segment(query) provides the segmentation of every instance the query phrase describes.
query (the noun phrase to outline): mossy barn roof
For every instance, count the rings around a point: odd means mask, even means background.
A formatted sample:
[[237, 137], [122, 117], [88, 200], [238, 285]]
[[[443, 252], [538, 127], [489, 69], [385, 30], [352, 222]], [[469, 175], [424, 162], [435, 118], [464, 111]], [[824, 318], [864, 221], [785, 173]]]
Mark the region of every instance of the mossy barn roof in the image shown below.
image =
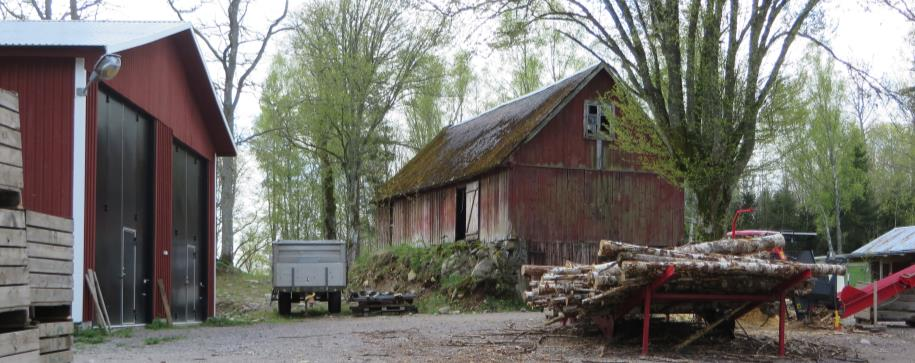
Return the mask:
[[520, 145], [529, 140], [553, 118], [555, 114], [600, 72], [610, 72], [606, 64], [598, 63], [553, 84], [505, 103], [465, 122], [446, 127], [426, 145], [395, 175], [380, 187], [376, 200], [383, 200], [464, 181], [480, 175], [503, 164]]

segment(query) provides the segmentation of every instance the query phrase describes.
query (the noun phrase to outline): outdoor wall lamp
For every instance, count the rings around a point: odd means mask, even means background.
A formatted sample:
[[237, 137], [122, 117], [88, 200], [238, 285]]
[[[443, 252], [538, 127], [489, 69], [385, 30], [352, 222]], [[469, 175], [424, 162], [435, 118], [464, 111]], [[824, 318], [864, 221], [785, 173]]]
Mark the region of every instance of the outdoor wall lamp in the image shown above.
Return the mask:
[[119, 55], [115, 54], [105, 54], [97, 61], [89, 78], [87, 81], [86, 86], [78, 89], [76, 93], [80, 96], [85, 96], [88, 88], [92, 83], [98, 80], [106, 81], [114, 78], [118, 73], [121, 67], [121, 59]]

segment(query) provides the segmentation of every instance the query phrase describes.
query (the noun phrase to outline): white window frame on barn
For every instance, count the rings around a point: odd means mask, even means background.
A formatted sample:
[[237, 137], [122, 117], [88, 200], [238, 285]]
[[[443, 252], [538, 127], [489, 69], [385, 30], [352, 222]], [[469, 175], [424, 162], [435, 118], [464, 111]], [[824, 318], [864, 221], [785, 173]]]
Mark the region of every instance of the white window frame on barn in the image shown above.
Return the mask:
[[591, 140], [595, 140], [593, 164], [594, 169], [605, 169], [606, 156], [604, 143], [614, 140], [613, 125], [611, 120], [616, 111], [613, 105], [595, 100], [585, 100], [584, 105], [583, 129], [585, 139]]
[[[583, 126], [584, 138], [591, 140], [598, 140], [609, 141], [614, 139], [613, 126], [612, 119], [615, 114], [615, 106], [611, 105], [595, 100], [587, 100], [584, 102], [583, 117]], [[606, 125], [605, 128], [600, 126]]]

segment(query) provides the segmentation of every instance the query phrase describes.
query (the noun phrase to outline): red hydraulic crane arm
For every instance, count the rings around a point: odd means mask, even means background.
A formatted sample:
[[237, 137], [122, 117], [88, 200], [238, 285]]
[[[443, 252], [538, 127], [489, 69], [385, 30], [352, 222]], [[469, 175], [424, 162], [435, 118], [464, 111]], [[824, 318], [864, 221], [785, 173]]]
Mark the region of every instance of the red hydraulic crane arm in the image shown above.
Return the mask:
[[843, 306], [842, 317], [845, 318], [870, 307], [873, 305], [873, 294], [874, 284], [876, 284], [878, 304], [886, 301], [891, 298], [908, 289], [915, 287], [915, 264], [906, 268], [865, 286], [860, 289], [851, 286], [847, 286], [840, 292], [838, 297]]

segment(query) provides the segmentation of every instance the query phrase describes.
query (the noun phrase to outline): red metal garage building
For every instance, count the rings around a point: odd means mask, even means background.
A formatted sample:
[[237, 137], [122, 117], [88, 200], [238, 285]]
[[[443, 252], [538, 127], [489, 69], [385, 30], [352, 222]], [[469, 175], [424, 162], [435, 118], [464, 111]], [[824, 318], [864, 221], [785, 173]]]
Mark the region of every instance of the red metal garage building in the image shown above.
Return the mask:
[[[112, 322], [116, 325], [142, 324], [165, 314], [155, 281], [162, 280], [176, 321], [201, 321], [214, 313], [215, 223], [215, 161], [217, 156], [235, 156], [236, 150], [189, 24], [173, 22], [0, 22], [0, 87], [19, 94], [25, 184], [22, 199], [25, 208], [74, 220], [74, 286], [84, 286], [83, 273], [89, 269], [97, 270]], [[104, 54], [118, 54], [123, 62], [120, 72], [114, 79], [94, 83], [82, 92], [94, 64]], [[83, 287], [74, 289], [73, 321], [90, 320], [89, 299]]]
[[608, 133], [619, 120], [615, 110], [603, 110], [599, 101], [614, 85], [607, 64], [597, 64], [552, 85], [499, 106], [465, 122], [445, 128], [394, 176], [381, 187], [378, 203], [376, 248], [403, 243], [441, 243], [464, 239], [491, 242], [516, 239], [525, 247], [528, 263], [561, 265], [566, 261], [591, 262], [596, 258], [599, 239], [611, 239], [658, 246], [672, 246], [682, 241], [684, 232], [684, 196], [681, 189], [639, 166], [637, 159], [612, 147], [615, 139]]

